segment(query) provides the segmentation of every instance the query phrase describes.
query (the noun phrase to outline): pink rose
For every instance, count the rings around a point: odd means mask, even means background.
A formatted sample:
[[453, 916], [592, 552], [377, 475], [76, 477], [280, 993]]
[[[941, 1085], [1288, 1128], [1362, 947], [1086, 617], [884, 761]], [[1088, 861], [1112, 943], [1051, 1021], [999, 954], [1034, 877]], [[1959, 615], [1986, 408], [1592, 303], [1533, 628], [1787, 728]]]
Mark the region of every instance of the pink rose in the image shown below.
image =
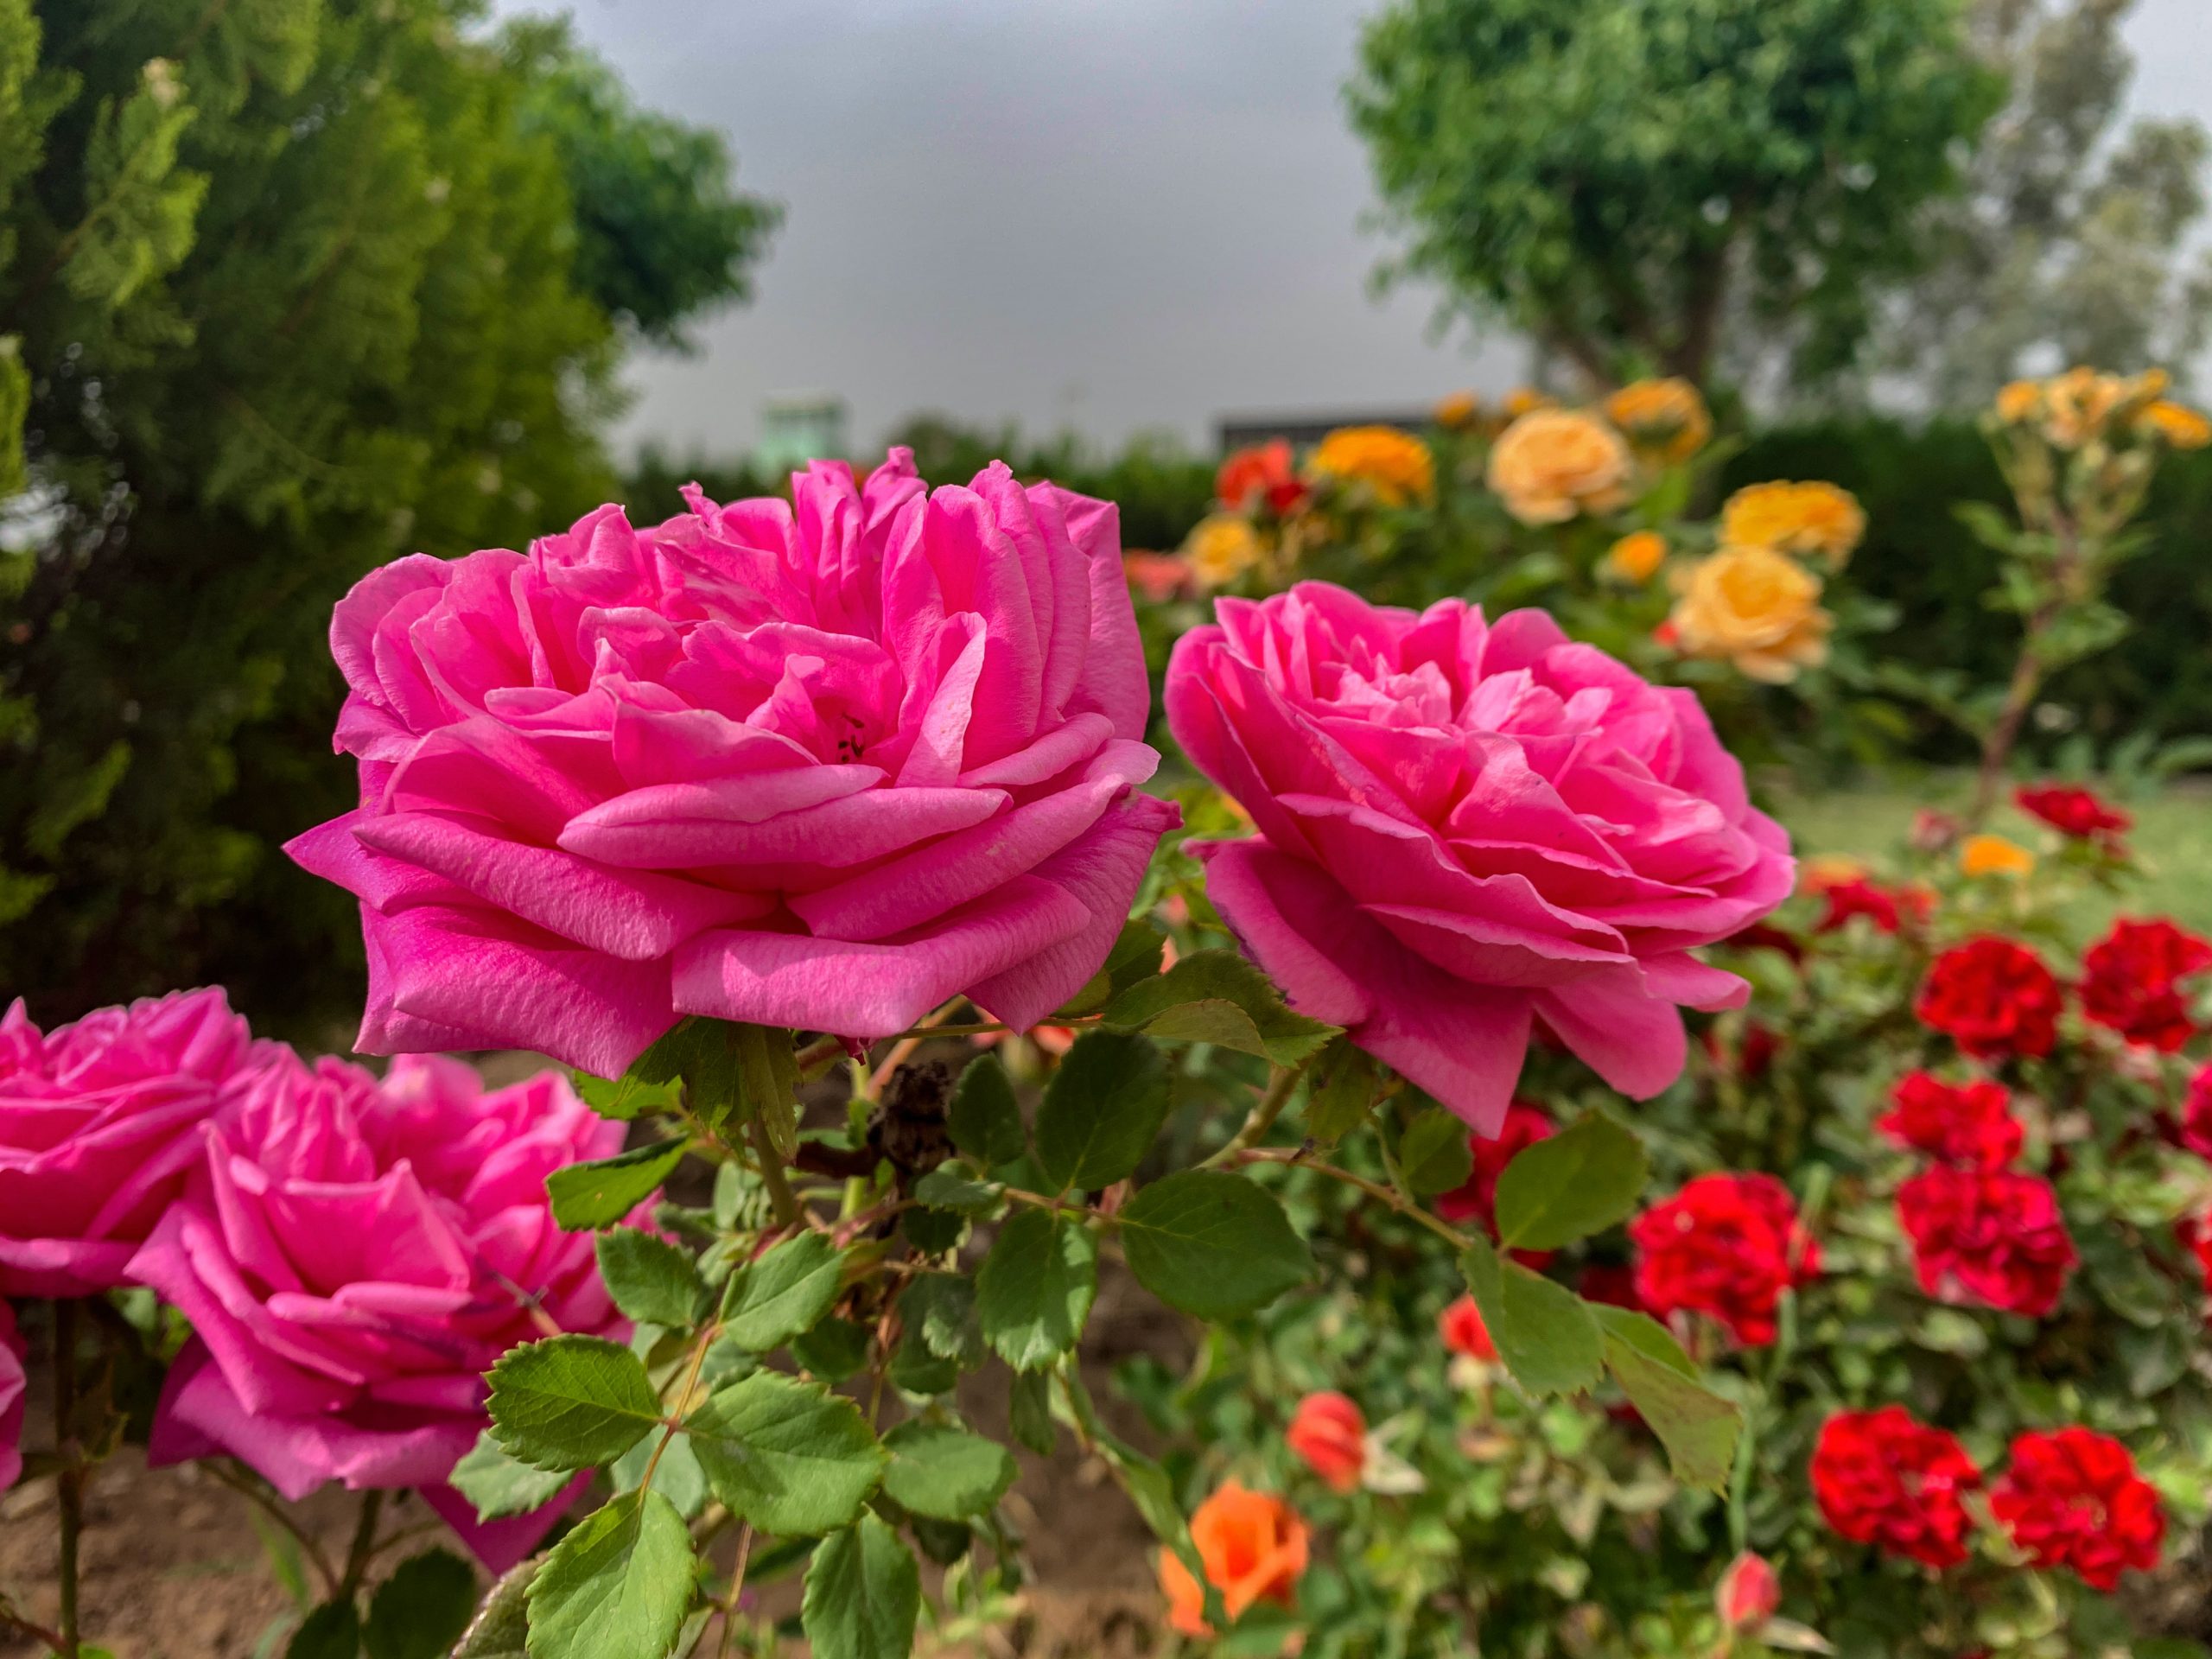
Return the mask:
[[[219, 1450], [245, 1460], [293, 1500], [331, 1479], [356, 1489], [416, 1485], [448, 1521], [474, 1515], [442, 1483], [486, 1423], [483, 1372], [512, 1346], [558, 1331], [620, 1334], [623, 1327], [598, 1277], [592, 1236], [556, 1225], [543, 1184], [553, 1170], [619, 1150], [623, 1126], [598, 1120], [556, 1072], [487, 1093], [472, 1068], [442, 1058], [401, 1057], [385, 1082], [334, 1058], [308, 1065], [287, 1050], [254, 1084], [231, 1119], [207, 1128], [203, 1164], [130, 1268], [186, 1314], [197, 1335], [173, 1368], [156, 1421], [152, 1459], [168, 1463]], [[470, 1539], [489, 1560], [505, 1548]]]
[[0, 1300], [0, 1491], [4, 1491], [19, 1478], [22, 1465], [21, 1439], [24, 1416], [27, 1382], [23, 1362], [27, 1350], [17, 1332], [12, 1311], [7, 1303]]
[[245, 1020], [232, 1013], [220, 989], [207, 988], [101, 1009], [42, 1035], [17, 1000], [0, 1020], [0, 1294], [42, 1297], [97, 1294], [124, 1282], [124, 1269], [200, 1153], [198, 1127], [242, 1087], [270, 1046], [253, 1045]]
[[1693, 693], [1651, 686], [1602, 651], [1569, 641], [1548, 615], [1524, 609], [1488, 624], [1478, 608], [1448, 599], [1422, 613], [1375, 607], [1335, 586], [1306, 582], [1266, 601], [1221, 601], [1217, 626], [1196, 628], [1176, 645], [1165, 689], [1170, 727], [1195, 764], [1251, 813], [1256, 836], [1192, 846], [1208, 864], [1209, 896], [1245, 945], [1302, 1012], [1335, 1024], [1488, 1135], [1498, 1131], [1534, 1026], [1541, 1025], [1618, 1090], [1645, 1098], [1679, 1076], [1687, 1050], [1679, 1007], [1738, 1007], [1748, 987], [1688, 954], [1764, 915], [1790, 893], [1795, 873], [1785, 832], [1748, 804], [1740, 767], [1719, 746]]
[[867, 1038], [900, 1031], [956, 993], [1026, 1028], [1072, 996], [1103, 963], [1173, 807], [1138, 791], [1159, 758], [1142, 741], [1149, 694], [1111, 506], [991, 467], [966, 486], [927, 491], [901, 448], [858, 486], [844, 463], [821, 462], [793, 478], [795, 503], [765, 498], [721, 507], [692, 491], [693, 512], [639, 532], [612, 505], [519, 553], [485, 550], [449, 563], [418, 555], [371, 574], [336, 607], [332, 648], [350, 686], [336, 741], [359, 759], [362, 806], [291, 842], [292, 856], [360, 897], [371, 970], [363, 1052], [523, 1046], [612, 1076], [686, 1013]]

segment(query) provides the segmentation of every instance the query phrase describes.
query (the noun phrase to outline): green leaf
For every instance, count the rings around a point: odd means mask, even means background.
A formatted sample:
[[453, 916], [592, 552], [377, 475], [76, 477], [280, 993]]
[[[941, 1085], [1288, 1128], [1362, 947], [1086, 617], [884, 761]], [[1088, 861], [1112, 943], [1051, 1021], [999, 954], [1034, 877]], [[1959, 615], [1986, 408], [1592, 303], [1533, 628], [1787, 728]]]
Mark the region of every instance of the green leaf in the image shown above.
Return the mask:
[[840, 1382], [860, 1370], [866, 1363], [871, 1336], [868, 1329], [853, 1321], [837, 1317], [819, 1320], [810, 1330], [791, 1341], [792, 1357], [810, 1374], [830, 1383]]
[[444, 1659], [469, 1625], [477, 1604], [476, 1573], [467, 1562], [448, 1550], [434, 1548], [408, 1558], [397, 1567], [372, 1598], [363, 1633], [368, 1659]]
[[918, 1332], [930, 1352], [968, 1371], [978, 1368], [985, 1359], [985, 1348], [975, 1312], [976, 1298], [974, 1281], [959, 1274], [928, 1273], [917, 1275], [899, 1299], [899, 1310], [909, 1330]]
[[569, 1471], [612, 1462], [662, 1420], [661, 1405], [640, 1360], [623, 1345], [591, 1336], [565, 1335], [518, 1347], [500, 1359], [489, 1374], [493, 1433], [510, 1455], [537, 1467]]
[[1027, 1208], [1008, 1218], [976, 1276], [977, 1313], [985, 1339], [1017, 1372], [1041, 1368], [1073, 1347], [1087, 1319], [1096, 1290], [1096, 1242], [1084, 1226], [1058, 1213]]
[[1055, 1434], [1050, 1404], [1051, 1373], [1041, 1370], [1011, 1374], [1008, 1407], [1009, 1431], [1014, 1439], [1041, 1456], [1050, 1456], [1055, 1446]]
[[648, 1436], [607, 1468], [607, 1473], [615, 1491], [629, 1491], [643, 1484], [646, 1468], [653, 1469], [652, 1490], [665, 1497], [687, 1521], [695, 1520], [703, 1509], [709, 1488], [687, 1433], [680, 1432], [666, 1437]]
[[1602, 1112], [1592, 1112], [1557, 1135], [1527, 1147], [1514, 1158], [1499, 1178], [1495, 1195], [1499, 1243], [1505, 1249], [1554, 1250], [1596, 1233], [1626, 1217], [1634, 1208], [1648, 1178], [1648, 1161], [1642, 1142], [1633, 1133]]
[[764, 1531], [784, 1535], [821, 1534], [850, 1523], [880, 1478], [887, 1456], [853, 1402], [779, 1373], [764, 1371], [717, 1390], [685, 1423], [696, 1455], [716, 1497], [735, 1515]]
[[1467, 1181], [1474, 1167], [1467, 1125], [1454, 1114], [1440, 1107], [1421, 1112], [1408, 1125], [1399, 1145], [1401, 1171], [1411, 1192], [1424, 1197], [1454, 1190]]
[[649, 1114], [674, 1112], [681, 1107], [681, 1090], [675, 1083], [648, 1083], [639, 1077], [634, 1070], [612, 1081], [583, 1071], [571, 1070], [570, 1076], [577, 1093], [598, 1116], [612, 1120], [627, 1122]]
[[734, 1277], [723, 1319], [726, 1336], [743, 1348], [756, 1353], [767, 1353], [813, 1325], [830, 1307], [837, 1296], [843, 1263], [842, 1255], [827, 1235], [807, 1230], [784, 1241], [740, 1270]]
[[534, 1558], [518, 1565], [499, 1580], [451, 1654], [451, 1659], [526, 1659], [529, 1591], [541, 1564]]
[[743, 1119], [759, 1122], [776, 1154], [788, 1161], [796, 1155], [798, 1141], [797, 1091], [800, 1077], [791, 1031], [741, 1023], [728, 1029], [737, 1075], [738, 1102]]
[[1461, 1259], [1461, 1270], [1503, 1363], [1522, 1388], [1537, 1396], [1578, 1393], [1593, 1387], [1602, 1374], [1604, 1347], [1600, 1328], [1589, 1306], [1564, 1287], [1510, 1261], [1502, 1262], [1487, 1240], [1477, 1234]]
[[884, 1440], [892, 1458], [882, 1476], [883, 1491], [894, 1501], [911, 1512], [946, 1521], [963, 1521], [988, 1514], [1011, 1485], [1018, 1472], [1014, 1458], [1002, 1446], [959, 1427], [912, 1420], [896, 1426]]
[[969, 1224], [968, 1217], [958, 1211], [934, 1209], [922, 1205], [906, 1209], [899, 1217], [900, 1230], [918, 1254], [926, 1256], [940, 1256], [955, 1249], [968, 1234]]
[[994, 1054], [975, 1059], [962, 1074], [948, 1108], [947, 1128], [955, 1146], [986, 1170], [1020, 1160], [1028, 1150], [1027, 1135], [1012, 1087], [1001, 1064]]
[[361, 1632], [359, 1618], [351, 1598], [321, 1604], [307, 1616], [285, 1648], [285, 1659], [358, 1659], [360, 1651]]
[[1051, 1187], [1096, 1191], [1130, 1175], [1156, 1136], [1170, 1108], [1169, 1075], [1165, 1055], [1147, 1039], [1119, 1033], [1091, 1032], [1081, 1036], [1055, 1071], [1045, 1090], [1037, 1125], [1037, 1157]]
[[657, 1190], [683, 1160], [689, 1144], [680, 1140], [636, 1148], [604, 1160], [570, 1166], [550, 1174], [545, 1183], [556, 1222], [564, 1229], [575, 1230], [607, 1227], [620, 1222]]
[[801, 1623], [814, 1659], [906, 1659], [912, 1649], [920, 1605], [919, 1570], [912, 1554], [889, 1527], [872, 1515], [823, 1540], [810, 1562], [803, 1593]]
[[957, 1166], [947, 1165], [929, 1171], [914, 1184], [915, 1200], [926, 1206], [971, 1215], [986, 1213], [999, 1204], [1004, 1189], [1000, 1185], [971, 1180]]
[[1670, 1352], [1656, 1351], [1648, 1330], [1611, 1317], [1624, 1311], [1603, 1308], [1605, 1359], [1615, 1379], [1667, 1450], [1674, 1474], [1682, 1484], [1719, 1494], [1726, 1491], [1743, 1422], [1740, 1408], [1705, 1386], [1676, 1347]]
[[1313, 1068], [1306, 1117], [1306, 1133], [1322, 1147], [1332, 1147], [1367, 1121], [1380, 1084], [1375, 1061], [1342, 1036], [1333, 1039]]
[[1616, 1344], [1635, 1349], [1647, 1357], [1694, 1381], [1700, 1376], [1696, 1363], [1666, 1328], [1645, 1313], [1606, 1304], [1586, 1304], [1599, 1324], [1609, 1353]]
[[1273, 1195], [1247, 1179], [1217, 1171], [1185, 1170], [1145, 1187], [1117, 1213], [1128, 1265], [1140, 1283], [1165, 1302], [1202, 1318], [1217, 1319], [1252, 1312], [1312, 1275], [1312, 1255]]
[[1116, 996], [1104, 1015], [1107, 1024], [1143, 1032], [1160, 1040], [1205, 1041], [1236, 1049], [1283, 1065], [1298, 1065], [1338, 1033], [1338, 1028], [1291, 1012], [1274, 986], [1259, 969], [1230, 950], [1208, 950], [1186, 955], [1165, 974], [1141, 981]]
[[691, 1255], [659, 1237], [636, 1228], [617, 1227], [599, 1234], [595, 1241], [598, 1266], [607, 1291], [621, 1312], [633, 1321], [675, 1327], [690, 1324], [702, 1288]]
[[626, 1075], [647, 1084], [683, 1084], [690, 1109], [709, 1121], [727, 1114], [738, 1096], [737, 1063], [730, 1039], [730, 1023], [704, 1017], [690, 1016], [681, 1020], [634, 1061]]
[[613, 1659], [617, 1656], [658, 1659], [674, 1644], [694, 1587], [691, 1536], [681, 1516], [664, 1497], [650, 1491], [620, 1494], [572, 1529], [547, 1556], [529, 1588], [529, 1659]]
[[450, 1484], [475, 1506], [479, 1522], [524, 1514], [549, 1503], [573, 1478], [570, 1470], [543, 1470], [512, 1457], [499, 1444], [493, 1429], [481, 1433], [474, 1448], [460, 1460], [448, 1478]]

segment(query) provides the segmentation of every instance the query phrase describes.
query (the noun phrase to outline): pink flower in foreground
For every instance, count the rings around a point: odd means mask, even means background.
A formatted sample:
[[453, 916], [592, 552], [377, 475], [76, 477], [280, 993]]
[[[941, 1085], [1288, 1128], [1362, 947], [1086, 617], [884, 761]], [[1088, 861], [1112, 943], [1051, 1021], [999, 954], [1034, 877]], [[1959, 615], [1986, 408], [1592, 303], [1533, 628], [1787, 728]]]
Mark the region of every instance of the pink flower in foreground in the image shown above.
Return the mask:
[[610, 505], [522, 553], [482, 550], [450, 563], [417, 555], [372, 573], [336, 607], [331, 645], [350, 687], [336, 741], [359, 760], [361, 807], [290, 842], [292, 856], [359, 896], [371, 969], [363, 1052], [524, 1046], [613, 1076], [686, 1013], [865, 1038], [895, 1033], [960, 992], [1018, 1029], [1035, 1024], [1081, 988], [1105, 959], [1172, 806], [1138, 790], [1159, 760], [1143, 742], [1149, 691], [1111, 506], [1046, 484], [1023, 488], [1002, 465], [931, 493], [899, 448], [859, 487], [842, 461], [794, 476], [794, 497], [717, 505], [693, 490], [692, 512], [642, 531]]
[[42, 1034], [17, 1001], [0, 1020], [0, 1294], [41, 1297], [94, 1295], [124, 1282], [124, 1269], [200, 1154], [199, 1127], [235, 1094], [270, 1049], [255, 1050], [245, 1020], [232, 1013], [221, 990], [209, 988], [102, 1009]]
[[131, 1265], [131, 1274], [178, 1306], [197, 1333], [170, 1373], [150, 1448], [157, 1463], [223, 1452], [245, 1460], [292, 1500], [333, 1479], [355, 1489], [415, 1485], [491, 1562], [543, 1533], [495, 1522], [489, 1538], [472, 1535], [473, 1510], [442, 1484], [485, 1425], [483, 1372], [510, 1348], [556, 1331], [607, 1333], [621, 1326], [597, 1274], [591, 1234], [563, 1232], [554, 1221], [543, 1184], [553, 1170], [619, 1150], [623, 1126], [598, 1120], [555, 1071], [486, 1094], [473, 1069], [447, 1058], [401, 1057], [385, 1082], [334, 1058], [309, 1066], [288, 1051], [257, 1079], [231, 1122], [209, 1128], [203, 1165]]
[[20, 1476], [22, 1465], [21, 1450], [27, 1382], [23, 1364], [25, 1348], [16, 1331], [12, 1311], [7, 1303], [0, 1300], [0, 1491], [5, 1491]]
[[1498, 1131], [1534, 1026], [1541, 1022], [1617, 1089], [1647, 1097], [1675, 1081], [1687, 1054], [1680, 1008], [1738, 1006], [1748, 988], [1689, 952], [1738, 931], [1788, 897], [1795, 878], [1785, 832], [1748, 804], [1740, 766], [1721, 748], [1693, 693], [1652, 686], [1602, 651], [1571, 642], [1547, 614], [1516, 611], [1492, 624], [1461, 601], [1444, 600], [1423, 613], [1372, 607], [1339, 588], [1311, 582], [1265, 601], [1221, 601], [1217, 625], [1194, 629], [1176, 645], [1165, 696], [1173, 731], [1195, 764], [1251, 813], [1257, 836], [1192, 845], [1208, 865], [1209, 895], [1241, 939], [1302, 1012], [1333, 1022], [1488, 1135]]

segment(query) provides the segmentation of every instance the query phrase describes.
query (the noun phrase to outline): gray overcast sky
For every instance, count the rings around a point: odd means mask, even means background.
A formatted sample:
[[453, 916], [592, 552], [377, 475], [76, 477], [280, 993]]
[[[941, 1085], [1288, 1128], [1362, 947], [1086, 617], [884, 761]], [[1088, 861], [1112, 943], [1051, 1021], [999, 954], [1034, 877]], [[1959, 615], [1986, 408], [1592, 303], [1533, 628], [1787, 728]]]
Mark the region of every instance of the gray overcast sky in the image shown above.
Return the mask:
[[[871, 446], [902, 415], [926, 406], [1045, 431], [1067, 424], [1109, 442], [1149, 426], [1203, 442], [1222, 410], [1419, 404], [1461, 385], [1502, 388], [1519, 367], [1517, 351], [1431, 338], [1432, 295], [1411, 289], [1374, 300], [1366, 279], [1387, 245], [1361, 224], [1372, 202], [1363, 152], [1344, 124], [1339, 92], [1369, 0], [572, 0], [578, 31], [620, 68], [643, 101], [729, 133], [744, 187], [784, 201], [787, 219], [758, 276], [755, 302], [706, 325], [696, 358], [639, 357], [629, 375], [639, 395], [624, 435], [727, 453], [751, 444], [764, 396], [798, 389], [830, 389], [849, 399], [855, 442]], [[2212, 0], [2141, 0], [2128, 30], [2138, 54], [2137, 107], [2212, 117]], [[502, 13], [553, 8], [499, 0]]]

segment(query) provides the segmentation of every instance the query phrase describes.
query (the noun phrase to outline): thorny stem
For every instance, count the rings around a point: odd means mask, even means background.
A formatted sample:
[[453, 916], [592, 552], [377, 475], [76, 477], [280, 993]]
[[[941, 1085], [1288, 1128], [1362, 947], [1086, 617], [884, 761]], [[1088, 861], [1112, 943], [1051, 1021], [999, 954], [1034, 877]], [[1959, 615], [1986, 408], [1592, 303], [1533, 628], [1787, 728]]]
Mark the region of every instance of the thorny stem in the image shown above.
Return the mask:
[[349, 1599], [359, 1589], [375, 1550], [375, 1539], [386, 1493], [379, 1489], [372, 1489], [364, 1494], [342, 1578], [334, 1599]]
[[1452, 1244], [1460, 1253], [1471, 1248], [1471, 1240], [1460, 1231], [1389, 1186], [1338, 1166], [1300, 1155], [1305, 1148], [1278, 1148], [1247, 1147], [1236, 1154], [1239, 1163], [1267, 1162], [1287, 1165], [1293, 1164], [1357, 1188], [1408, 1218], [1420, 1224]]
[[54, 1427], [56, 1451], [61, 1464], [56, 1478], [60, 1527], [59, 1597], [59, 1641], [54, 1647], [62, 1659], [79, 1659], [79, 1552], [85, 1475], [81, 1448], [73, 1431], [77, 1403], [76, 1348], [78, 1309], [74, 1301], [67, 1298], [56, 1300], [54, 1365]]
[[741, 1530], [731, 1584], [725, 1599], [720, 1649], [721, 1659], [728, 1659], [733, 1651], [735, 1629], [754, 1535], [751, 1522], [746, 1522]]
[[1200, 1167], [1212, 1167], [1233, 1160], [1262, 1138], [1278, 1118], [1311, 1063], [1310, 1059], [1296, 1067], [1275, 1066], [1268, 1089], [1236, 1135], [1225, 1145], [1201, 1163]]
[[791, 1228], [803, 1224], [806, 1218], [790, 1186], [783, 1164], [757, 1116], [748, 1125], [748, 1132], [779, 1226]]
[[2056, 591], [2026, 619], [2020, 650], [1997, 721], [1985, 740], [1973, 802], [1967, 817], [1967, 828], [1978, 830], [1994, 805], [2005, 770], [2022, 726], [2041, 686], [2044, 671], [2039, 651], [2043, 640], [2065, 608], [2073, 569], [2082, 556], [2076, 534], [2063, 518], [2056, 534], [2060, 550], [2050, 576]]
[[283, 1508], [257, 1485], [251, 1478], [236, 1472], [227, 1463], [210, 1461], [200, 1465], [212, 1477], [252, 1503], [296, 1541], [323, 1586], [327, 1597], [334, 1593], [339, 1579], [314, 1537]]

